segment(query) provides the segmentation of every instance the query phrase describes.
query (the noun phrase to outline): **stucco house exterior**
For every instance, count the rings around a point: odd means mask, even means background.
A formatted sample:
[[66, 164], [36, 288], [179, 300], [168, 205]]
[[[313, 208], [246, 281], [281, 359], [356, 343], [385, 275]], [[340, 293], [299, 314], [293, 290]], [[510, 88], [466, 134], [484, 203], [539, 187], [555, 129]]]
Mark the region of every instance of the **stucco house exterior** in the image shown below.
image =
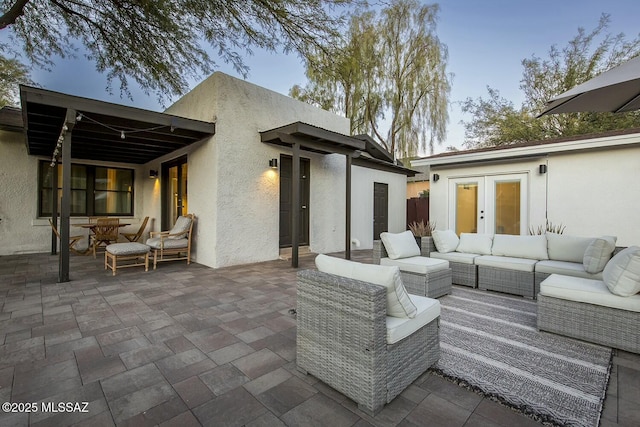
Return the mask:
[[[375, 223], [390, 231], [403, 231], [405, 227], [406, 177], [413, 172], [396, 164], [392, 157], [366, 136], [349, 136], [349, 121], [344, 118], [269, 90], [221, 73], [215, 73], [164, 112], [171, 122], [170, 129], [160, 136], [168, 141], [161, 148], [178, 147], [169, 151], [155, 151], [152, 160], [113, 161], [115, 147], [139, 137], [135, 128], [121, 128], [91, 110], [96, 104], [84, 99], [31, 88], [23, 88], [23, 111], [6, 109], [0, 115], [0, 152], [5, 164], [0, 173], [0, 255], [46, 252], [51, 249], [50, 209], [47, 194], [52, 194], [51, 180], [46, 178], [52, 159], [52, 154], [36, 154], [36, 107], [50, 111], [47, 99], [63, 99], [55, 107], [70, 105], [76, 117], [66, 117], [76, 125], [67, 132], [79, 136], [90, 126], [112, 140], [92, 146], [93, 153], [82, 153], [80, 144], [71, 145], [71, 234], [86, 231], [72, 227], [93, 215], [119, 216], [131, 223], [128, 231], [135, 231], [145, 216], [152, 218], [146, 231], [168, 229], [179, 214], [189, 212], [197, 215], [193, 255], [196, 262], [215, 268], [278, 259], [282, 247], [291, 246], [291, 236], [286, 236], [293, 210], [289, 204], [294, 173], [293, 158], [300, 157], [300, 220], [298, 244], [320, 253], [346, 250], [348, 235], [349, 249], [372, 248]], [[187, 130], [194, 135], [206, 135], [198, 141], [172, 145], [171, 136], [187, 135]], [[143, 117], [142, 113], [132, 110], [119, 110], [124, 122], [128, 113]], [[95, 152], [103, 149], [110, 154], [96, 159]], [[347, 189], [351, 195], [350, 213], [347, 208]], [[159, 125], [144, 131], [161, 132]], [[74, 139], [63, 131], [59, 138]], [[192, 130], [215, 129], [207, 134]], [[147, 150], [148, 145], [140, 145], [140, 152]], [[192, 121], [183, 123], [178, 118], [186, 118]]]
[[523, 143], [506, 146], [444, 153], [411, 161], [411, 166], [417, 169], [428, 167], [430, 176], [430, 221], [435, 221], [437, 229], [452, 229], [461, 232], [528, 234], [531, 228], [544, 227], [546, 222], [565, 226], [565, 234], [580, 236], [593, 236], [608, 235], [617, 236], [617, 245], [626, 246], [640, 243], [640, 229], [637, 218], [640, 211], [640, 128], [578, 137]]

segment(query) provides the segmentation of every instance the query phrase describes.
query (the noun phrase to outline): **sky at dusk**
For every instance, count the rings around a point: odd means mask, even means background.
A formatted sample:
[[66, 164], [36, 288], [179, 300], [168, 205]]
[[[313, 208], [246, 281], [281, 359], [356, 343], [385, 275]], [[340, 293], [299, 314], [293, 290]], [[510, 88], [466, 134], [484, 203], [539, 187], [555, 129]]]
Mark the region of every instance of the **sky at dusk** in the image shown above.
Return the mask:
[[[577, 34], [578, 26], [590, 30], [596, 26], [602, 13], [611, 14], [609, 32], [613, 34], [624, 33], [630, 40], [639, 34], [640, 0], [566, 0], [562, 1], [552, 0], [522, 1], [518, 0], [444, 0], [440, 2], [440, 10], [437, 34], [448, 47], [449, 55], [448, 72], [453, 73], [450, 113], [447, 138], [435, 151], [440, 152], [450, 145], [460, 147], [465, 135], [460, 120], [470, 120], [461, 113], [459, 103], [469, 97], [475, 98], [487, 95], [486, 86], [500, 90], [501, 96], [519, 106], [524, 98], [519, 88], [522, 72], [521, 61], [534, 55], [545, 59], [552, 44], [562, 47]], [[115, 92], [110, 96], [106, 91], [106, 78], [95, 71], [94, 64], [82, 58], [72, 60], [56, 60], [56, 65], [51, 71], [33, 70], [32, 79], [45, 89], [158, 111], [164, 110], [153, 95], [148, 96], [136, 89], [134, 81], [130, 83], [134, 100], [121, 98], [118, 89], [119, 82], [114, 82]], [[298, 56], [267, 53], [256, 50], [253, 56], [246, 57], [246, 62], [250, 67], [248, 81], [286, 95], [293, 84], [305, 84], [304, 69]], [[218, 70], [239, 77], [230, 66], [220, 62]], [[194, 80], [192, 87], [200, 82]]]

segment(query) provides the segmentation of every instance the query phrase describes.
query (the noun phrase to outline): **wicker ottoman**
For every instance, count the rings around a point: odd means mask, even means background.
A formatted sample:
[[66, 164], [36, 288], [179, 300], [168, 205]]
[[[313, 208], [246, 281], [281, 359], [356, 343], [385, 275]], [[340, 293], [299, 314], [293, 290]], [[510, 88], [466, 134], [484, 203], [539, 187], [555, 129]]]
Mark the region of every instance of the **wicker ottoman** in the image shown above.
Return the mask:
[[423, 257], [414, 257], [392, 260], [388, 258], [383, 258], [380, 263], [383, 265], [391, 265], [399, 267], [404, 285], [407, 291], [412, 294], [433, 298], [437, 298], [451, 293], [452, 287], [452, 271], [448, 261], [433, 258]]
[[[105, 270], [111, 268], [114, 276], [118, 267], [122, 268], [127, 267], [140, 266], [144, 266], [146, 271], [148, 271], [150, 247], [144, 244], [132, 242], [130, 243], [118, 243], [107, 245], [105, 252]], [[127, 263], [123, 265], [117, 265], [121, 261], [133, 261], [133, 263]], [[110, 259], [112, 263], [108, 263]]]

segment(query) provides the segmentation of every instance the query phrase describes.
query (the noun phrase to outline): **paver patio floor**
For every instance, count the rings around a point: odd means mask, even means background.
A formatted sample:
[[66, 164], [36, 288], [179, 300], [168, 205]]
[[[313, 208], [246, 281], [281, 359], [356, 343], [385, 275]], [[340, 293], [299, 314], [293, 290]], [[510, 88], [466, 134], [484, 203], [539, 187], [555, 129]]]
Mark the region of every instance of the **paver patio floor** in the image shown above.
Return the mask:
[[[71, 255], [71, 283], [57, 284], [58, 256], [42, 255], [0, 256], [0, 402], [34, 403], [39, 412], [0, 413], [0, 425], [76, 425], [107, 426], [111, 425], [248, 426], [392, 426], [520, 426], [538, 423], [493, 401], [427, 372], [374, 418], [360, 412], [354, 402], [311, 377], [298, 373], [295, 363], [295, 317], [288, 311], [295, 306], [295, 270], [284, 260], [214, 270], [198, 264], [187, 266], [185, 262], [163, 263], [154, 271], [144, 272], [142, 268], [120, 269], [115, 277], [103, 269], [102, 259]], [[615, 358], [601, 425], [640, 425], [640, 356], [619, 351]], [[76, 412], [42, 410], [42, 402], [89, 402], [72, 407]], [[354, 259], [371, 263], [371, 251], [356, 251]], [[300, 257], [301, 268], [313, 268], [313, 256]]]

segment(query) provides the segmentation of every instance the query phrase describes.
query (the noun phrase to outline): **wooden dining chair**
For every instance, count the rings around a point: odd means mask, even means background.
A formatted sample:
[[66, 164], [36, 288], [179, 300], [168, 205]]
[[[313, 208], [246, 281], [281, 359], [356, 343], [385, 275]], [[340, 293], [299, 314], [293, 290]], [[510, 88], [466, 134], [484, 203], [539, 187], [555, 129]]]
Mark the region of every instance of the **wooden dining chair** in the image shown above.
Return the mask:
[[116, 243], [118, 239], [119, 223], [119, 218], [97, 218], [96, 225], [93, 229], [94, 233], [91, 237], [91, 244], [94, 258], [96, 258], [96, 249], [100, 246], [106, 246], [112, 243]]
[[[77, 246], [79, 242], [83, 239], [83, 235], [78, 235], [74, 236], [69, 236], [69, 249], [73, 252], [79, 255], [83, 255], [87, 253], [89, 249], [84, 250], [80, 250]], [[49, 223], [53, 231], [59, 240], [61, 241], [61, 237], [57, 228], [54, 224], [51, 218], [49, 218]]]
[[137, 232], [133, 233], [119, 233], [124, 237], [130, 242], [138, 242], [142, 236], [142, 234], [143, 234], [149, 219], [148, 215], [147, 217], [145, 217], [140, 227]]

